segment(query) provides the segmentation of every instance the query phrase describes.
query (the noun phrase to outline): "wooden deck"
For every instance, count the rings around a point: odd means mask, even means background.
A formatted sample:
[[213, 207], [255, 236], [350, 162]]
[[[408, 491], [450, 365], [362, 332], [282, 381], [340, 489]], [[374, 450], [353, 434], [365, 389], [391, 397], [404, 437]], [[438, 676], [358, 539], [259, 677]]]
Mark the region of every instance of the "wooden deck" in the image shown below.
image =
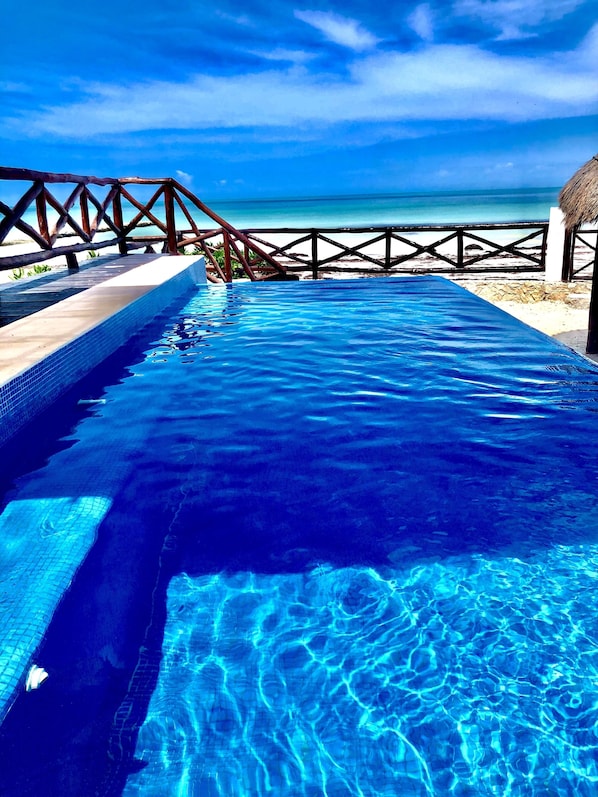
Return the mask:
[[80, 269], [76, 271], [60, 270], [35, 278], [26, 278], [0, 286], [0, 328], [15, 321], [29, 316], [37, 312], [119, 275], [127, 272], [156, 258], [156, 255], [137, 254], [124, 257], [114, 256], [89, 261], [80, 265]]
[[[19, 400], [47, 404], [104, 358], [108, 356], [156, 312], [188, 286], [206, 283], [203, 258], [145, 254], [128, 256], [76, 274], [65, 275], [52, 283], [33, 287], [30, 298], [22, 298], [19, 312], [17, 300], [12, 312], [25, 314], [0, 328], [0, 415], [13, 413], [16, 406], [13, 393]], [[48, 389], [44, 390], [41, 376], [36, 381], [36, 389], [28, 390], [18, 384], [18, 378], [35, 368], [47, 373]], [[49, 360], [60, 352], [62, 377]], [[94, 345], [85, 344], [86, 335], [97, 332]], [[128, 321], [119, 325], [116, 321], [127, 317]], [[2, 389], [8, 394], [2, 404]], [[11, 418], [14, 427], [19, 418]]]

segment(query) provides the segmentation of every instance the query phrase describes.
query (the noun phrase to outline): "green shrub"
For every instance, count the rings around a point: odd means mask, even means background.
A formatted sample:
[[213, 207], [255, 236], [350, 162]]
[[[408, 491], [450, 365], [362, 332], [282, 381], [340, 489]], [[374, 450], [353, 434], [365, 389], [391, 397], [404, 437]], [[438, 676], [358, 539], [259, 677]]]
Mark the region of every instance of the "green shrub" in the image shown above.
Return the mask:
[[16, 281], [21, 279], [25, 277], [25, 276], [30, 277], [52, 271], [51, 266], [44, 264], [35, 264], [31, 270], [27, 271], [22, 267], [13, 270], [11, 275], [9, 275], [9, 278]]
[[[210, 252], [224, 273], [226, 268], [225, 263], [225, 252], [224, 243], [220, 243], [215, 246], [208, 246]], [[231, 263], [232, 279], [238, 279], [247, 276], [241, 263], [231, 249]], [[258, 267], [264, 262], [258, 257], [252, 257], [250, 252], [248, 260], [250, 267]], [[204, 255], [203, 251], [199, 246], [195, 245], [191, 251], [191, 255], [195, 256]]]

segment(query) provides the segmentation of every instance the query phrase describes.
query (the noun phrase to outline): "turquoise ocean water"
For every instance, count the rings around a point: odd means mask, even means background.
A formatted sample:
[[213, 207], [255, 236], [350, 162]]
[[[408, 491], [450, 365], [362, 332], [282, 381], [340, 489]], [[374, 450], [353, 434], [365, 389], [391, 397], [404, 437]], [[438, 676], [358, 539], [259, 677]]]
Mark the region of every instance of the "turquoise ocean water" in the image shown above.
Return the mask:
[[211, 208], [238, 227], [273, 227], [398, 225], [487, 222], [543, 221], [548, 219], [550, 207], [558, 205], [558, 188], [553, 188], [531, 189], [399, 194], [393, 195], [383, 194], [294, 198], [263, 200], [242, 200], [223, 202], [205, 200]]
[[[490, 190], [485, 191], [388, 194], [369, 194], [349, 196], [295, 197], [271, 199], [251, 199], [222, 201], [201, 195], [198, 197], [218, 214], [238, 228], [283, 228], [437, 224], [488, 222], [548, 221], [550, 207], [558, 205], [558, 188]], [[72, 186], [55, 186], [53, 192], [61, 201], [65, 200]], [[36, 208], [32, 205], [23, 219], [37, 228]], [[152, 193], [135, 186], [134, 195], [140, 199], [148, 200]], [[181, 230], [190, 226], [183, 215], [177, 208], [177, 225]], [[209, 227], [211, 223], [197, 211], [194, 216], [201, 227]], [[131, 219], [138, 211], [124, 206], [125, 220]], [[154, 207], [154, 213], [163, 217], [163, 206], [159, 201]], [[102, 189], [93, 190], [99, 197], [103, 196]]]

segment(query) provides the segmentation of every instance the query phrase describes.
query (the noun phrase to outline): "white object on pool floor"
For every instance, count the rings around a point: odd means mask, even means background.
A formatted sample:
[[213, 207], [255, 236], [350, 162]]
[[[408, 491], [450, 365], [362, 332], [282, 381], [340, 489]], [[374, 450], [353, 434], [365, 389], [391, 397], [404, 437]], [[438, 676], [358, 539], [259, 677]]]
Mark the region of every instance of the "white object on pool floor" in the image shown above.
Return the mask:
[[38, 689], [41, 685], [49, 676], [46, 670], [37, 665], [33, 664], [28, 672], [25, 687], [26, 691]]

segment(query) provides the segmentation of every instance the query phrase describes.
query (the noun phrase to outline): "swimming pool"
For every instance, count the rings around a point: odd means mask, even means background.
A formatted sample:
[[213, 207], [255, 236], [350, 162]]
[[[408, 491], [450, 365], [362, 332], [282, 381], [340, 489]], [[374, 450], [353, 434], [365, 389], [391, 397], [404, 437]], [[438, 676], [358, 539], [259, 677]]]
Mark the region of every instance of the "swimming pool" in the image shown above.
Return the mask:
[[[440, 795], [593, 795], [598, 777], [598, 507], [596, 502], [598, 373], [592, 364], [452, 284], [435, 277], [360, 281], [205, 287], [151, 325], [15, 443], [14, 452], [29, 449], [47, 425], [62, 424], [62, 434], [44, 444], [38, 461], [23, 461], [3, 513], [17, 521], [4, 526], [2, 604], [18, 601], [31, 621], [69, 562], [83, 560], [34, 657], [51, 675], [38, 691], [20, 694], [0, 728], [0, 793], [4, 795]], [[34, 578], [24, 564], [27, 550], [48, 546], [48, 566]]]

